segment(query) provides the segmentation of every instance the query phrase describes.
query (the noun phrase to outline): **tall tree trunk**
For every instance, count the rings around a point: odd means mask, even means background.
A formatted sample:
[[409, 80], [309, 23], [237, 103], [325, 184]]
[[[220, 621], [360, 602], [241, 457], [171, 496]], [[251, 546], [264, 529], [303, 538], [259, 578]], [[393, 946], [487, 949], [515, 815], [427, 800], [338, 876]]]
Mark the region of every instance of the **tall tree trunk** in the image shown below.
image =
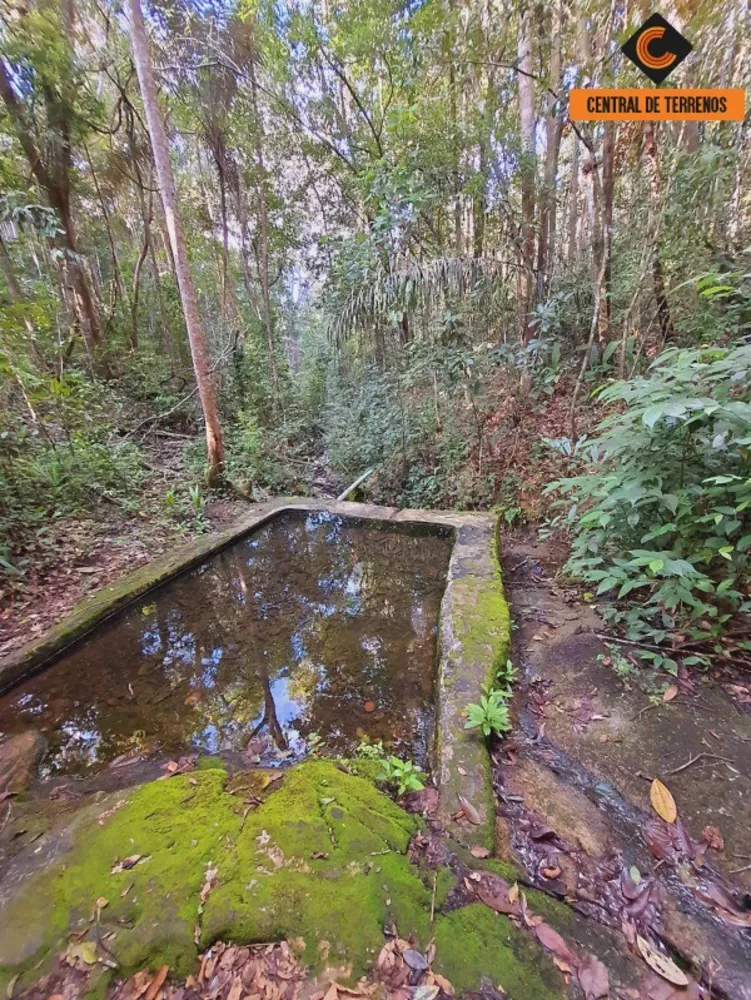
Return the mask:
[[525, 343], [529, 340], [532, 332], [529, 315], [532, 304], [533, 274], [535, 241], [534, 221], [536, 176], [534, 89], [532, 50], [532, 7], [527, 5], [519, 12], [518, 37], [518, 87], [521, 133], [520, 183], [521, 187], [521, 213], [520, 248], [517, 287], [517, 329], [520, 340]]
[[[547, 283], [548, 271], [553, 261], [557, 206], [556, 199], [556, 184], [560, 146], [565, 112], [563, 107], [557, 107], [558, 103], [552, 93], [548, 93], [546, 99], [546, 150], [543, 183], [540, 200], [540, 229], [538, 242], [537, 268], [539, 292], [543, 291]], [[563, 15], [562, 0], [557, 0], [554, 16], [554, 26], [550, 36], [554, 39], [551, 55], [549, 85], [550, 89], [559, 90], [561, 83], [561, 68], [562, 64], [561, 43], [563, 28]]]
[[254, 119], [254, 131], [257, 197], [259, 217], [260, 243], [256, 257], [259, 280], [261, 284], [263, 315], [266, 332], [274, 398], [274, 406], [278, 408], [282, 406], [276, 355], [276, 342], [270, 294], [269, 255], [269, 226], [266, 181], [266, 171], [264, 159], [262, 122], [258, 101], [258, 89], [256, 75], [256, 60], [254, 24], [251, 20], [248, 37], [250, 46], [249, 70], [251, 89], [251, 96]]
[[578, 207], [579, 193], [579, 137], [573, 134], [573, 147], [570, 171], [570, 181], [568, 215], [568, 268], [573, 268], [576, 262], [577, 250]]
[[604, 123], [601, 169], [602, 173], [601, 188], [601, 214], [600, 219], [601, 231], [598, 279], [601, 283], [598, 299], [599, 304], [597, 332], [599, 341], [604, 342], [608, 340], [610, 335], [611, 311], [610, 307], [612, 268], [612, 237], [614, 178], [614, 154], [616, 123], [608, 121]]
[[661, 206], [661, 184], [659, 163], [655, 139], [655, 127], [653, 122], [644, 122], [644, 150], [651, 195], [650, 225], [653, 243], [652, 252], [652, 277], [657, 313], [658, 326], [664, 343], [673, 339], [675, 334], [669, 307], [660, 253], [659, 240]]
[[164, 124], [159, 107], [147, 35], [139, 0], [125, 0], [130, 24], [133, 56], [143, 100], [170, 242], [172, 249], [198, 390], [204, 416], [208, 457], [207, 481], [212, 485], [221, 477], [223, 458], [223, 443], [213, 383], [209, 366], [208, 350], [199, 315], [196, 293], [189, 264], [177, 202], [177, 196]]

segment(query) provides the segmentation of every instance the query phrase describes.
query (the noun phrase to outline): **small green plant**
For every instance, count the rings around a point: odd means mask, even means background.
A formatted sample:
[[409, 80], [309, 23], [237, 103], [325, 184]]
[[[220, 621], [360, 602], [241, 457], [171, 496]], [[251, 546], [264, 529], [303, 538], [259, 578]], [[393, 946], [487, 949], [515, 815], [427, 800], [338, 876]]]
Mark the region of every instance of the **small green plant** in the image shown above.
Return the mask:
[[410, 791], [421, 791], [425, 787], [422, 778], [422, 769], [411, 761], [404, 761], [394, 756], [388, 755], [381, 760], [382, 773], [377, 778], [395, 788], [399, 797]]
[[325, 742], [321, 736], [315, 732], [311, 732], [306, 739], [306, 745], [308, 753], [313, 757], [317, 758], [321, 756], [325, 748]]
[[505, 663], [497, 669], [494, 683], [491, 690], [501, 692], [506, 700], [511, 698], [513, 685], [517, 679], [517, 672], [511, 660], [507, 659]]
[[396, 790], [397, 794], [401, 796], [410, 791], [421, 791], [425, 787], [422, 778], [422, 769], [411, 761], [405, 761], [395, 756], [386, 753], [382, 741], [371, 742], [368, 737], [364, 735], [356, 749], [356, 755], [360, 758], [377, 762], [381, 765], [381, 771], [376, 780], [384, 782]]
[[367, 736], [363, 736], [356, 749], [356, 755], [361, 758], [380, 762], [385, 759], [386, 755], [382, 741], [371, 742]]
[[471, 703], [466, 706], [467, 720], [464, 729], [471, 729], [480, 728], [483, 734], [488, 739], [492, 733], [499, 736], [509, 731], [511, 727], [508, 712], [507, 698], [501, 690], [492, 690], [482, 696], [479, 704]]

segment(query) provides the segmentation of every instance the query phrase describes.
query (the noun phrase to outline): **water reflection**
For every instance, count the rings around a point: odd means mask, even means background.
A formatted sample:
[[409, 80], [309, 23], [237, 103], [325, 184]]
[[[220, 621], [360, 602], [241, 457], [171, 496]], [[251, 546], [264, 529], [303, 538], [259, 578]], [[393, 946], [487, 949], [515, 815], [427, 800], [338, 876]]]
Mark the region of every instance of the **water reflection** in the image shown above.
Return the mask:
[[0, 735], [34, 727], [43, 730], [50, 746], [45, 765], [48, 774], [90, 773], [131, 749], [142, 749], [175, 755], [193, 748], [208, 752], [240, 748], [263, 736], [281, 751], [298, 749], [306, 736], [315, 731], [335, 750], [349, 752], [363, 734], [392, 743], [395, 751], [425, 764], [433, 724], [432, 689], [438, 612], [450, 550], [449, 538], [424, 530], [386, 527], [324, 515], [293, 513], [281, 517], [113, 619], [56, 664], [0, 699]]

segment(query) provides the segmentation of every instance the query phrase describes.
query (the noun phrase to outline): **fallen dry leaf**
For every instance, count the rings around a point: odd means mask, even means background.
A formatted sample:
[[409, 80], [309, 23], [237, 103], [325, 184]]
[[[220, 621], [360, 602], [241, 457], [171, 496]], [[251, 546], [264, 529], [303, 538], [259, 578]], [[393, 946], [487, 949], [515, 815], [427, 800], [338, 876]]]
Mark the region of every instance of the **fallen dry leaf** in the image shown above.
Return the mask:
[[652, 783], [650, 790], [650, 797], [651, 803], [655, 811], [662, 819], [671, 824], [674, 823], [677, 817], [677, 809], [675, 801], [670, 791], [659, 779], [655, 778]]
[[678, 687], [674, 684], [670, 684], [665, 690], [663, 694], [662, 701], [665, 702], [670, 702], [678, 695], [679, 691]]
[[471, 848], [470, 852], [473, 857], [480, 859], [488, 858], [490, 856], [490, 852], [488, 848], [478, 845], [476, 845]]
[[243, 992], [243, 982], [241, 976], [236, 976], [233, 981], [229, 992], [227, 996], [227, 1000], [240, 1000]]
[[155, 999], [166, 979], [169, 968], [166, 964], [161, 966], [154, 976], [144, 996], [144, 1000], [155, 1000]]
[[468, 821], [474, 825], [481, 825], [482, 820], [478, 811], [469, 801], [466, 797], [458, 794], [458, 799], [463, 812]]
[[428, 963], [425, 957], [419, 952], [413, 949], [408, 949], [403, 952], [402, 956], [407, 965], [414, 971], [423, 971], [428, 968]]
[[449, 980], [437, 973], [433, 973], [433, 978], [435, 983], [447, 996], [454, 996], [454, 989], [452, 984]]
[[578, 970], [578, 978], [587, 1000], [599, 1000], [608, 996], [610, 989], [608, 968], [592, 953], [586, 955]]
[[130, 869], [137, 865], [140, 861], [144, 860], [144, 856], [139, 854], [135, 854], [124, 859], [116, 863], [111, 870], [110, 874], [118, 874]]
[[645, 961], [658, 975], [677, 986], [685, 986], [689, 985], [689, 979], [685, 974], [671, 959], [655, 949], [641, 936], [637, 934], [636, 941], [638, 949]]
[[200, 905], [203, 907], [215, 885], [218, 875], [218, 868], [209, 868], [206, 872], [204, 885], [202, 887], [200, 894]]
[[480, 881], [470, 884], [479, 898], [484, 904], [497, 912], [505, 914], [521, 914], [521, 908], [518, 898], [518, 886], [515, 900], [511, 900], [511, 890], [506, 880], [491, 873], [484, 873]]
[[535, 934], [542, 945], [562, 959], [574, 969], [578, 969], [580, 962], [578, 958], [568, 946], [559, 933], [542, 921], [535, 929]]

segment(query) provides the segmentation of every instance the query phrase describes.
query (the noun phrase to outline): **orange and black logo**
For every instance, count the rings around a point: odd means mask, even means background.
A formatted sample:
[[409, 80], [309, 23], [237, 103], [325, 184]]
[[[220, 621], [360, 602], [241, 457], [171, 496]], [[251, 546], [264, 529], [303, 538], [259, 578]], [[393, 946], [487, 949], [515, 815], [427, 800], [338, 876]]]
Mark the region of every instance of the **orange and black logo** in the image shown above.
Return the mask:
[[693, 46], [659, 14], [655, 13], [647, 19], [641, 27], [626, 41], [621, 50], [655, 85], [663, 82], [678, 65], [680, 65], [692, 50]]

